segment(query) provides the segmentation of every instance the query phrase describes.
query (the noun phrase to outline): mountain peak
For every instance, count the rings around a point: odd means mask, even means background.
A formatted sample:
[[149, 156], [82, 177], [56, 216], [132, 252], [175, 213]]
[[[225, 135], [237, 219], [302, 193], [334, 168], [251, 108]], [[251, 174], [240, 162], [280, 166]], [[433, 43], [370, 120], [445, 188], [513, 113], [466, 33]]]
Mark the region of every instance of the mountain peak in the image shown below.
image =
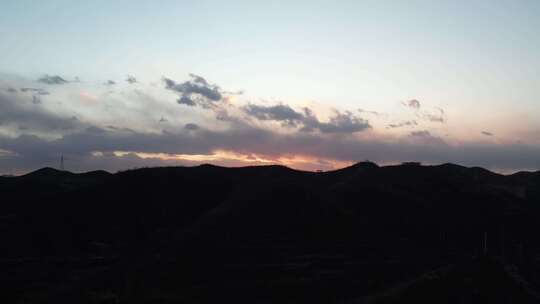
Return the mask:
[[45, 167], [29, 173], [22, 176], [28, 178], [28, 177], [35, 178], [36, 178], [57, 177], [62, 176], [74, 174], [68, 171], [64, 171], [49, 167]]
[[379, 168], [379, 167], [376, 163], [369, 161], [361, 161], [363, 162], [358, 162], [349, 167], [350, 168], [365, 168], [372, 169]]

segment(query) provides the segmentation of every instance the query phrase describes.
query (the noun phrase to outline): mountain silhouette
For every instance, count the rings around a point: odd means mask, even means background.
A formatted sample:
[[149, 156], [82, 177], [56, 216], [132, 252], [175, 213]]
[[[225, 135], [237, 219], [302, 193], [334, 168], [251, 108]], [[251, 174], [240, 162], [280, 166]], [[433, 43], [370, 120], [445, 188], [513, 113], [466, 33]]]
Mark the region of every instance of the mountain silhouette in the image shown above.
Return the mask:
[[[469, 168], [453, 164], [425, 166], [415, 163], [383, 167], [368, 161], [338, 170], [325, 172], [304, 172], [277, 165], [234, 168], [214, 166], [144, 168], [110, 174], [102, 170], [79, 174], [46, 168], [21, 176], [0, 178], [2, 201], [0, 205], [0, 262], [4, 270], [0, 276], [7, 303], [213, 303], [219, 301], [278, 303], [334, 303], [371, 301], [393, 303], [409, 300], [419, 303], [448, 302], [449, 297], [463, 303], [477, 303], [486, 299], [528, 303], [540, 284], [540, 239], [536, 236], [540, 225], [540, 172], [522, 172], [510, 175], [497, 174], [481, 168]], [[424, 283], [426, 273], [438, 273], [439, 281]], [[441, 274], [437, 269], [452, 269]]]

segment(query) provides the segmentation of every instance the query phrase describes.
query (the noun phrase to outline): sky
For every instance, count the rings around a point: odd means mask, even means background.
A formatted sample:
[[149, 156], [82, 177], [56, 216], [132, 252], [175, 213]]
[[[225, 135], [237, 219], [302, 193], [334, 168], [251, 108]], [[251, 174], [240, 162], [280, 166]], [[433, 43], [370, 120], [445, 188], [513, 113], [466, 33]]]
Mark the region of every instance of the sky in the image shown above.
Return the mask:
[[113, 171], [149, 166], [192, 165], [207, 163], [229, 166], [279, 164], [305, 170], [333, 170], [367, 159], [384, 165], [416, 160], [427, 164], [456, 163], [467, 166], [481, 166], [501, 173], [540, 169], [540, 1], [531, 1], [158, 1], [59, 1], [0, 0], [0, 174], [22, 174], [45, 166], [58, 167], [60, 156], [64, 155], [66, 169], [77, 172], [101, 169]]

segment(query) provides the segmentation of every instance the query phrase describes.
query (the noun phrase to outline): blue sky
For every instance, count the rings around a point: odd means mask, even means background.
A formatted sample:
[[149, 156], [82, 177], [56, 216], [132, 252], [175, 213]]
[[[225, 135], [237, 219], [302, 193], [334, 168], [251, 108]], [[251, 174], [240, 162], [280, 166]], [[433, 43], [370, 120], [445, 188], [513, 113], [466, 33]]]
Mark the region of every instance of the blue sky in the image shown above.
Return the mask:
[[[168, 133], [176, 131], [187, 123], [197, 122], [205, 129], [222, 131], [240, 126], [225, 125], [214, 117], [215, 110], [190, 107], [175, 102], [180, 92], [164, 88], [162, 78], [166, 77], [182, 83], [190, 79], [190, 72], [201, 76], [210, 83], [218, 85], [229, 105], [227, 109], [246, 125], [274, 130], [282, 121], [267, 117], [263, 120], [246, 117], [245, 106], [253, 103], [266, 106], [285, 105], [301, 114], [304, 107], [310, 107], [321, 122], [332, 122], [338, 113], [354, 113], [352, 117], [368, 121], [371, 128], [339, 136], [352, 136], [360, 143], [365, 140], [392, 142], [411, 141], [411, 133], [427, 131], [432, 137], [454, 147], [489, 144], [499, 147], [514, 147], [523, 144], [533, 147], [540, 145], [540, 76], [540, 1], [316, 1], [273, 2], [251, 1], [87, 1], [2, 1], [0, 16], [0, 74], [3, 87], [37, 86], [36, 81], [45, 75], [58, 75], [69, 82], [61, 86], [39, 83], [49, 94], [40, 96], [39, 110], [61, 116], [73, 116], [89, 125], [102, 128], [113, 121], [140, 132], [162, 132], [162, 124], [155, 125], [155, 117], [170, 116]], [[72, 132], [33, 130], [16, 121], [0, 125], [0, 134], [12, 139], [27, 135], [57, 141]], [[537, 160], [511, 168], [510, 164], [485, 163], [454, 157], [431, 157], [428, 161], [459, 161], [503, 170], [536, 169]], [[357, 159], [310, 153], [309, 149], [301, 155], [341, 165]], [[392, 155], [378, 161], [385, 162], [408, 160], [411, 156]], [[76, 103], [85, 98], [101, 105], [89, 108]], [[126, 75], [132, 75], [138, 79], [136, 86], [125, 84]], [[420, 101], [421, 109], [403, 106], [412, 100]], [[227, 153], [250, 154], [249, 149], [229, 149]], [[301, 130], [280, 127], [279, 132], [286, 134]], [[104, 90], [103, 83], [113, 80], [117, 85]], [[17, 98], [28, 101], [33, 96], [20, 94]], [[157, 149], [149, 154], [169, 153], [164, 149]], [[262, 159], [279, 162], [277, 158], [267, 155]], [[291, 148], [286, 157], [294, 158], [296, 152]], [[437, 114], [445, 119], [429, 119]], [[243, 94], [227, 94], [241, 90]], [[81, 82], [71, 82], [76, 76]]]

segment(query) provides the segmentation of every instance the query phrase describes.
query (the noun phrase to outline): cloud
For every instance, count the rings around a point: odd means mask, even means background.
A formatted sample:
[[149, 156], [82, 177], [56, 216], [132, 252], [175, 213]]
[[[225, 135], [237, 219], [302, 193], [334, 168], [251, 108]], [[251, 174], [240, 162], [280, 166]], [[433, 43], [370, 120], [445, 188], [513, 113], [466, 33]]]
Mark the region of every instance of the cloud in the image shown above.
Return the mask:
[[40, 96], [49, 95], [50, 95], [50, 93], [44, 89], [40, 88], [39, 88], [24, 87], [20, 88], [20, 91], [24, 93], [32, 93], [32, 103], [36, 105], [40, 104], [42, 103], [41, 98]]
[[[185, 96], [197, 106], [209, 105], [220, 122], [206, 125], [208, 115], [201, 120], [194, 117], [199, 111], [189, 111], [170, 102], [165, 102], [148, 94], [141, 97], [130, 95], [124, 100], [102, 98], [99, 103], [78, 107], [64, 99], [59, 93], [57, 102], [45, 102], [39, 105], [32, 104], [32, 96], [42, 96], [35, 90], [28, 90], [26, 94], [12, 94], [0, 89], [0, 150], [9, 152], [0, 154], [0, 172], [33, 170], [44, 166], [57, 164], [60, 152], [64, 154], [69, 161], [68, 169], [87, 170], [101, 169], [116, 170], [151, 165], [194, 164], [194, 161], [180, 160], [172, 162], [156, 158], [143, 158], [134, 153], [119, 154], [114, 151], [123, 151], [150, 154], [195, 155], [207, 155], [211, 159], [223, 151], [229, 151], [253, 159], [262, 159], [280, 162], [284, 159], [295, 157], [310, 160], [302, 162], [281, 162], [302, 168], [314, 168], [320, 164], [340, 164], [368, 159], [382, 163], [395, 163], [414, 160], [430, 163], [454, 162], [467, 165], [510, 170], [540, 168], [540, 147], [524, 143], [504, 144], [485, 141], [450, 144], [428, 130], [421, 130], [402, 136], [389, 139], [377, 136], [376, 132], [355, 133], [371, 129], [369, 121], [360, 117], [362, 112], [335, 111], [326, 118], [320, 118], [309, 108], [295, 108], [286, 104], [262, 105], [252, 104], [242, 107], [228, 102], [222, 97], [218, 102], [184, 87], [179, 92], [176, 87], [183, 84], [170, 79], [162, 79], [180, 99]], [[190, 75], [189, 86], [216, 88], [221, 95], [226, 94], [201, 76]], [[443, 109], [427, 112], [424, 105], [421, 111], [413, 111], [419, 119], [428, 119], [424, 114], [436, 115], [445, 118]], [[172, 121], [166, 124], [158, 124], [159, 115], [163, 113]], [[181, 117], [185, 121], [202, 121], [201, 125], [190, 123], [185, 125], [172, 117]], [[218, 159], [217, 164], [231, 164], [234, 162]], [[394, 124], [407, 126], [407, 121], [398, 122]], [[286, 132], [279, 127], [279, 123], [287, 128]], [[247, 164], [238, 160], [235, 164]], [[69, 90], [69, 86], [60, 89]], [[125, 120], [118, 117], [131, 118]]]
[[423, 131], [414, 131], [410, 133], [410, 136], [415, 137], [431, 137], [431, 133], [430, 132], [426, 130], [421, 130]]
[[211, 108], [214, 102], [220, 101], [223, 97], [222, 93], [217, 85], [208, 83], [208, 81], [202, 77], [194, 74], [190, 74], [191, 79], [183, 82], [179, 83], [169, 78], [163, 77], [163, 81], [166, 89], [179, 93], [180, 97], [177, 101], [177, 103], [191, 106], [198, 105], [207, 108]]
[[430, 122], [439, 123], [445, 123], [446, 121], [446, 114], [445, 112], [442, 108], [436, 107], [434, 109], [427, 111], [422, 111], [421, 113], [417, 113], [417, 117]]
[[405, 121], [393, 124], [388, 124], [387, 128], [394, 128], [409, 127], [416, 126], [419, 124], [415, 121], [417, 120], [411, 120], [409, 121]]
[[214, 111], [216, 116], [214, 117], [219, 121], [234, 122], [238, 122], [238, 119], [235, 117], [230, 116], [227, 110], [222, 108], [215, 108]]
[[315, 130], [318, 130], [323, 133], [352, 133], [362, 131], [371, 128], [369, 122], [361, 118], [355, 116], [349, 111], [342, 113], [336, 110], [328, 122], [321, 122], [315, 115], [312, 110], [306, 107], [304, 110], [304, 117], [302, 121], [304, 126], [299, 130], [303, 132], [311, 132]]
[[303, 121], [305, 117], [303, 114], [298, 112], [294, 110], [288, 105], [280, 104], [272, 106], [264, 106], [258, 105], [250, 104], [242, 108], [247, 114], [256, 118], [259, 120], [265, 120], [278, 121], [283, 122], [285, 126], [295, 127], [299, 123]]
[[486, 136], [494, 136], [494, 134], [490, 132], [484, 131], [483, 131], [480, 133]]
[[[69, 159], [80, 161], [79, 170], [100, 169], [98, 161], [93, 155], [96, 151], [109, 155], [111, 162], [115, 159], [111, 153], [115, 151], [131, 151], [145, 153], [157, 153], [211, 155], [216, 151], [232, 151], [246, 155], [254, 155], [277, 160], [288, 155], [308, 156], [319, 160], [352, 162], [368, 159], [382, 163], [418, 160], [427, 163], [439, 163], [452, 162], [466, 165], [502, 169], [540, 168], [540, 147], [521, 144], [508, 145], [471, 143], [452, 146], [442, 141], [417, 141], [413, 138], [433, 138], [429, 132], [418, 133], [414, 136], [397, 140], [387, 141], [375, 138], [365, 138], [361, 139], [349, 137], [324, 136], [320, 134], [299, 132], [290, 134], [279, 134], [269, 130], [243, 126], [244, 127], [218, 131], [200, 129], [196, 132], [175, 132], [147, 133], [130, 130], [89, 128], [67, 134], [56, 140], [47, 140], [31, 135], [21, 135], [17, 137], [8, 137], [0, 135], [0, 149], [13, 152], [9, 157], [3, 155], [0, 159], [0, 170], [11, 168], [17, 164], [23, 168], [35, 169], [56, 161], [60, 150]], [[128, 165], [141, 166], [147, 163], [134, 159]]]
[[128, 75], [126, 79], [126, 83], [127, 81], [130, 85], [131, 84], [137, 83], [137, 79], [134, 76]]
[[7, 92], [12, 93], [16, 93], [17, 91], [16, 89], [12, 87], [9, 87], [5, 89], [6, 91]]
[[196, 124], [192, 123], [188, 123], [185, 125], [185, 129], [190, 130], [198, 130], [200, 127]]
[[358, 117], [354, 116], [351, 112], [347, 111], [343, 113], [336, 111], [335, 112], [334, 116], [330, 117], [329, 122], [320, 122], [313, 113], [312, 111], [305, 107], [305, 112], [306, 116], [303, 122], [305, 126], [300, 130], [309, 132], [314, 129], [318, 129], [321, 133], [351, 133], [363, 131], [367, 129], [372, 128], [368, 121]]
[[112, 86], [116, 84], [116, 82], [112, 80], [108, 80], [103, 84], [107, 86]]
[[222, 94], [227, 95], [243, 95], [244, 93], [244, 91], [243, 90], [240, 90], [236, 91], [223, 91]]
[[385, 114], [375, 111], [365, 110], [360, 108], [359, 110], [358, 108], [358, 112], [362, 113], [369, 114], [376, 116], [380, 116]]
[[40, 88], [36, 88], [22, 87], [24, 88], [20, 88], [20, 91], [24, 93], [29, 92], [39, 95], [50, 95], [50, 94], [47, 90]]
[[51, 85], [59, 85], [63, 84], [68, 83], [68, 81], [61, 77], [57, 75], [44, 75], [44, 76], [38, 79], [37, 81], [43, 83]]
[[202, 77], [198, 75], [191, 73], [189, 75], [192, 79], [193, 82], [201, 84], [207, 86], [209, 85], [205, 78]]
[[423, 111], [419, 111], [422, 107], [421, 102], [416, 99], [412, 99], [401, 103], [405, 106], [415, 110], [416, 112], [416, 116], [420, 118], [430, 122], [441, 123], [446, 123], [446, 116], [445, 112], [442, 108], [438, 107], [433, 108], [433, 110]]
[[424, 115], [425, 119], [426, 119], [431, 122], [441, 123], [445, 123], [445, 119], [443, 115], [431, 114], [426, 114]]
[[41, 102], [39, 96], [33, 95], [30, 103], [24, 98], [11, 95], [5, 95], [0, 92], [0, 121], [4, 127], [8, 125], [20, 127], [22, 126], [26, 129], [41, 131], [52, 131], [71, 130], [80, 127], [81, 123], [77, 120], [59, 115], [48, 111], [42, 107], [35, 106]]
[[183, 104], [189, 106], [196, 106], [195, 100], [194, 102], [189, 96], [182, 96], [176, 100], [178, 104]]
[[447, 146], [446, 142], [440, 137], [432, 134], [430, 131], [426, 130], [421, 130], [419, 131], [413, 131], [409, 133], [409, 138], [414, 142], [419, 145], [424, 145], [431, 146], [429, 145]]
[[259, 120], [264, 121], [268, 120], [282, 122], [282, 125], [289, 127], [294, 127], [301, 125], [300, 131], [305, 132], [312, 132], [317, 130], [323, 133], [352, 133], [362, 131], [371, 127], [368, 121], [355, 116], [349, 111], [342, 113], [336, 110], [333, 116], [330, 117], [328, 122], [321, 122], [316, 116], [311, 109], [305, 107], [303, 113], [294, 110], [288, 105], [281, 104], [270, 106], [266, 106], [250, 104], [242, 108], [245, 113]]
[[408, 101], [403, 103], [406, 106], [417, 110], [421, 108], [421, 103], [416, 99], [412, 99]]

